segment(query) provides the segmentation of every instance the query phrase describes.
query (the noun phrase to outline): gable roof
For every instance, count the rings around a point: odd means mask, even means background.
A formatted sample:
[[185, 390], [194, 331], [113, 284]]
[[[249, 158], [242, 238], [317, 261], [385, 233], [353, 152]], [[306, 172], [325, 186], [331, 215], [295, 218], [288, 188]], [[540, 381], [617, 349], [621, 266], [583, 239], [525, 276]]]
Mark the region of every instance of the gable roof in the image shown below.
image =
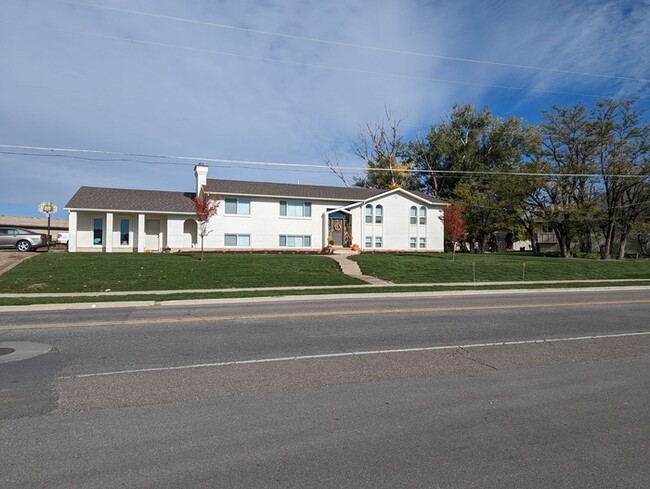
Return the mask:
[[[64, 209], [77, 210], [87, 210], [138, 211], [189, 214], [194, 214], [192, 203], [196, 193], [190, 192], [182, 192], [92, 187], [83, 186], [77, 191], [66, 205]], [[228, 180], [207, 179], [206, 191], [223, 196], [233, 195], [259, 197], [276, 197], [338, 201], [345, 203], [362, 202], [397, 190], [376, 189], [357, 187], [341, 187]], [[421, 192], [413, 191], [402, 191], [429, 203], [439, 204], [443, 202]]]
[[121, 189], [97, 187], [85, 187], [79, 189], [65, 206], [66, 209], [112, 210], [119, 211], [145, 211], [194, 214], [192, 203], [195, 193], [129, 189]]
[[[214, 179], [208, 179], [205, 187], [206, 191], [220, 195], [262, 196], [267, 197], [282, 197], [329, 200], [350, 202], [363, 201], [391, 191], [392, 190], [357, 187], [343, 187], [327, 186], [260, 182]], [[424, 193], [416, 191], [406, 191], [429, 203], [439, 204], [443, 202]]]

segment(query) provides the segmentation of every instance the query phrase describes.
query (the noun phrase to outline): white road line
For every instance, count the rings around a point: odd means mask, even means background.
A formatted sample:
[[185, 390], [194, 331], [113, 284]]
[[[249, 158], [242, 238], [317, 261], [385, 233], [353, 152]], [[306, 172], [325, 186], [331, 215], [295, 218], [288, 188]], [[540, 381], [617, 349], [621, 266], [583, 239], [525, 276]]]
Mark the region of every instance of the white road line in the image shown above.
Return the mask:
[[271, 358], [244, 360], [165, 367], [159, 367], [81, 374], [57, 377], [56, 380], [78, 379], [83, 378], [142, 373], [220, 367], [230, 366], [307, 360], [357, 356], [430, 351], [479, 348], [561, 342], [595, 340], [650, 335], [650, 331], [642, 331], [638, 332], [603, 335], [596, 335], [562, 338], [555, 338], [497, 342], [479, 343], [459, 345], [449, 345], [425, 347], [347, 352], [320, 354]]

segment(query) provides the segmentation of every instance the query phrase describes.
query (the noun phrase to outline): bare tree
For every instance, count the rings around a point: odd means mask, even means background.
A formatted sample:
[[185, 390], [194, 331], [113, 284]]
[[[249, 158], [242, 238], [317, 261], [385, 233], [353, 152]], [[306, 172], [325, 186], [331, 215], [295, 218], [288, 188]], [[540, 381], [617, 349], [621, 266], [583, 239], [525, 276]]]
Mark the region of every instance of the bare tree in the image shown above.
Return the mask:
[[345, 174], [343, 170], [341, 169], [339, 159], [333, 156], [328, 153], [324, 156], [323, 162], [344, 184], [347, 187], [351, 187], [353, 183]]
[[413, 162], [409, 157], [406, 146], [400, 132], [401, 121], [394, 118], [389, 107], [385, 107], [384, 118], [372, 124], [368, 122], [361, 127], [359, 137], [352, 145], [352, 150], [354, 154], [366, 162], [366, 178], [355, 178], [355, 185], [373, 188], [400, 188], [413, 189], [417, 188], [417, 180], [411, 170], [413, 166]]

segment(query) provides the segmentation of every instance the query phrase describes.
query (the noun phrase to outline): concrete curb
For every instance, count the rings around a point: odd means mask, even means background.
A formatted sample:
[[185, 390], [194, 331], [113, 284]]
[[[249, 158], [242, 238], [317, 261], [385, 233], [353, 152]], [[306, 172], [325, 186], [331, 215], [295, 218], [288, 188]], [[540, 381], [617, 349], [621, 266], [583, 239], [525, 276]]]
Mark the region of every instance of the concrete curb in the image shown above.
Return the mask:
[[[433, 297], [487, 295], [522, 294], [540, 293], [540, 289], [489, 289], [487, 290], [424, 291], [388, 292], [366, 293], [358, 295], [352, 294], [325, 294], [235, 298], [218, 298], [154, 301], [129, 301], [43, 304], [12, 306], [0, 306], [0, 312], [32, 312], [95, 309], [149, 307], [154, 306], [178, 306], [257, 303], [312, 301], [343, 300], [359, 300], [359, 298], [389, 298], [397, 296], [402, 297]], [[541, 289], [544, 293], [587, 292], [596, 292], [618, 290], [650, 290], [650, 286], [605, 286], [603, 287], [582, 287]]]

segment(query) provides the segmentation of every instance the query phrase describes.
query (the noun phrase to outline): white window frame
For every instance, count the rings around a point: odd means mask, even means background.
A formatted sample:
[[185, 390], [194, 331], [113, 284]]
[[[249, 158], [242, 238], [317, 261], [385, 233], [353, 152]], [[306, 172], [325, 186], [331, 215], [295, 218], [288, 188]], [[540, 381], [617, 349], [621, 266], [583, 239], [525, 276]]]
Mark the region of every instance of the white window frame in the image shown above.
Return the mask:
[[[251, 216], [251, 199], [242, 197], [225, 197], [224, 200], [224, 215], [233, 216], [237, 215], [240, 216]], [[236, 212], [228, 212], [228, 203], [232, 204], [233, 200], [236, 208]], [[243, 208], [246, 203], [249, 211], [248, 212], [244, 212]]]
[[422, 249], [426, 249], [426, 237], [420, 237], [419, 240], [419, 248]]
[[[229, 247], [251, 247], [251, 234], [236, 234], [228, 233], [224, 235], [224, 246]], [[227, 238], [235, 238], [235, 244], [227, 244]], [[247, 240], [247, 244], [242, 242], [244, 238]]]
[[[105, 243], [106, 235], [106, 226], [105, 220], [103, 216], [91, 216], [91, 245], [94, 247], [103, 247]], [[101, 241], [99, 244], [95, 244], [95, 221], [97, 220], [101, 221]]]
[[427, 221], [427, 211], [426, 207], [422, 206], [419, 211], [419, 224], [422, 225], [426, 225]]
[[416, 206], [412, 206], [409, 210], [409, 221], [410, 225], [417, 225], [418, 221], [418, 210]]
[[412, 249], [417, 249], [417, 237], [410, 237], [409, 240], [409, 248]]
[[[282, 217], [300, 219], [310, 219], [312, 216], [312, 203], [308, 201], [281, 200], [279, 203], [280, 205], [280, 216]], [[294, 213], [300, 208], [300, 214], [292, 214], [293, 211]]]
[[[311, 235], [279, 235], [279, 246], [282, 248], [311, 248], [312, 239]], [[301, 238], [301, 244], [296, 246], [295, 242], [296, 238]]]
[[365, 239], [365, 248], [372, 248], [373, 242], [373, 236], [366, 236]]
[[383, 246], [383, 241], [382, 236], [375, 236], [375, 240], [374, 242], [375, 246], [373, 247], [378, 248], [382, 248]]
[[373, 208], [371, 204], [367, 204], [365, 207], [365, 223], [368, 224], [372, 224], [373, 222]]
[[[132, 225], [131, 218], [127, 217], [118, 217], [118, 246], [127, 247], [132, 246]], [[122, 243], [122, 224], [125, 220], [128, 224], [127, 235], [127, 243], [125, 244]]]
[[382, 224], [383, 222], [383, 205], [379, 204], [375, 206], [375, 223], [378, 224]]

